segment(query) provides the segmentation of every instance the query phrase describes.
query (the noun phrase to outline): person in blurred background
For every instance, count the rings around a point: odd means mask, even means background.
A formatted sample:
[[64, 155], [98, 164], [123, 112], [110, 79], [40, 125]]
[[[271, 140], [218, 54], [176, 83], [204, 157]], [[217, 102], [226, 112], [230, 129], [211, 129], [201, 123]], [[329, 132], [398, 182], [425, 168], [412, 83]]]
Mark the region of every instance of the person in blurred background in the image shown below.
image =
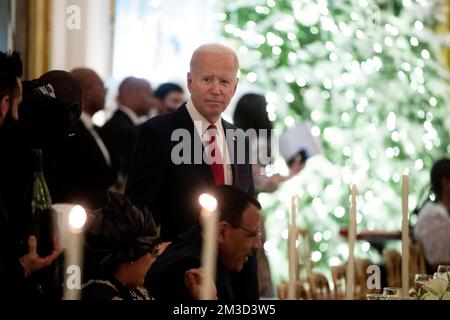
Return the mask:
[[159, 86], [155, 92], [155, 96], [160, 102], [160, 107], [159, 114], [163, 114], [174, 111], [179, 107], [186, 101], [184, 96], [184, 92], [181, 86], [175, 83], [167, 82], [169, 83], [164, 83]]
[[[242, 96], [239, 100], [233, 114], [233, 123], [239, 128], [245, 131], [253, 129], [256, 135], [250, 136], [250, 146], [254, 154], [258, 154], [262, 152], [270, 157], [272, 152], [271, 148], [271, 143], [273, 126], [268, 116], [266, 98], [262, 95], [253, 93], [249, 93]], [[282, 176], [278, 174], [269, 176], [265, 175], [264, 165], [259, 163], [253, 166], [255, 189], [256, 193], [263, 192], [272, 192], [276, 190], [280, 184], [290, 179], [299, 173], [304, 168], [305, 162], [297, 161], [290, 162], [289, 169], [290, 172], [288, 176]], [[264, 137], [260, 136], [260, 130], [264, 130], [268, 133]]]
[[417, 222], [414, 228], [414, 235], [416, 240], [421, 244], [424, 251], [428, 274], [436, 272], [438, 265], [443, 264], [450, 265], [450, 159], [441, 159], [434, 163], [430, 174], [431, 182], [431, 190], [435, 196], [435, 201], [428, 201], [419, 212]]
[[111, 156], [112, 166], [114, 173], [116, 190], [120, 192], [124, 191], [130, 160], [134, 149], [138, 134], [140, 124], [144, 122], [153, 106], [154, 96], [150, 83], [146, 79], [142, 79], [133, 77], [128, 77], [122, 81], [120, 85], [117, 100], [119, 107], [112, 117], [98, 130]]
[[[272, 131], [273, 127], [267, 112], [267, 103], [264, 95], [253, 93], [246, 93], [239, 99], [233, 114], [233, 122], [239, 128], [245, 131], [250, 130], [254, 130], [254, 134], [250, 135], [250, 147], [254, 155], [259, 155], [262, 151], [262, 154], [271, 157], [271, 148]], [[290, 172], [289, 176], [282, 176], [278, 174], [269, 176], [265, 174], [266, 170], [264, 164], [259, 163], [253, 164], [252, 169], [256, 193], [265, 192], [273, 192], [284, 182], [290, 179], [299, 173], [304, 167], [305, 163], [297, 160], [294, 160], [289, 167]], [[269, 262], [264, 250], [259, 250], [257, 255], [258, 263], [258, 276], [260, 296], [265, 297], [273, 297], [275, 293], [271, 279], [270, 268]], [[265, 240], [265, 228], [262, 227], [263, 233], [263, 244]], [[266, 134], [261, 137], [260, 130], [265, 130]], [[264, 218], [261, 223], [264, 224]]]
[[106, 204], [108, 198], [107, 193], [108, 188], [114, 184], [114, 178], [110, 153], [105, 145], [98, 132], [98, 127], [95, 126], [92, 120], [93, 115], [104, 108], [106, 91], [103, 81], [95, 71], [85, 68], [78, 68], [71, 71], [72, 76], [77, 79], [83, 90], [83, 102], [81, 118], [77, 124], [77, 128], [75, 134], [72, 138], [70, 144], [70, 157], [72, 174], [70, 184], [72, 188], [70, 199], [66, 199], [66, 202], [77, 203], [84, 207], [92, 210], [97, 209]]

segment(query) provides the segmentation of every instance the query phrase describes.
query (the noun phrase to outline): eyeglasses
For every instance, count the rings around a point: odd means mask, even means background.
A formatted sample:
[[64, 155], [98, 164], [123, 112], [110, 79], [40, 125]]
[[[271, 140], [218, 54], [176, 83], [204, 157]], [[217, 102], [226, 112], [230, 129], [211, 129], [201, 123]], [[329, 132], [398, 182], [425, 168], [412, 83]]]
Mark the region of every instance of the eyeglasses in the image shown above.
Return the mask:
[[254, 231], [252, 231], [240, 225], [231, 224], [233, 227], [242, 229], [248, 233], [250, 237], [257, 238], [262, 238], [262, 232], [258, 230]]

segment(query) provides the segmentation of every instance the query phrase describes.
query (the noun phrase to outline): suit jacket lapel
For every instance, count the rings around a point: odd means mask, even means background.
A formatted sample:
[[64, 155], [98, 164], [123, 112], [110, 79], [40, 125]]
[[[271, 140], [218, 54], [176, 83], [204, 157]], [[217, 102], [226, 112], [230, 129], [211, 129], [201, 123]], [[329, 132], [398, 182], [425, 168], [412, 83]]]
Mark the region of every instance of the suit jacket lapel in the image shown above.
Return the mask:
[[[177, 120], [179, 123], [181, 128], [187, 129], [192, 138], [191, 153], [191, 162], [194, 168], [198, 168], [201, 173], [209, 185], [214, 186], [215, 184], [213, 175], [210, 166], [203, 161], [204, 147], [200, 137], [195, 128], [193, 121], [190, 116], [185, 103], [175, 111]], [[195, 150], [195, 144], [200, 145], [202, 154], [201, 155], [201, 164], [195, 163], [195, 152], [199, 152]]]

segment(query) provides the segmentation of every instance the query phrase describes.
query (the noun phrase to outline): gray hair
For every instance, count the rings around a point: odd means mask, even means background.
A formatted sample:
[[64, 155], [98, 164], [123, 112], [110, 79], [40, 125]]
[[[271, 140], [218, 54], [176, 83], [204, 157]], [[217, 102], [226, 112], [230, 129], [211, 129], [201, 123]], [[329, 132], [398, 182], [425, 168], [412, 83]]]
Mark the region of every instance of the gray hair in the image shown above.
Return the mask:
[[212, 43], [210, 44], [205, 44], [197, 48], [194, 52], [191, 59], [190, 64], [190, 69], [191, 73], [194, 68], [195, 68], [195, 64], [197, 63], [198, 56], [202, 53], [228, 53], [234, 57], [236, 74], [238, 74], [239, 68], [240, 67], [239, 63], [239, 59], [237, 53], [232, 49], [228, 47], [221, 44], [216, 43]]

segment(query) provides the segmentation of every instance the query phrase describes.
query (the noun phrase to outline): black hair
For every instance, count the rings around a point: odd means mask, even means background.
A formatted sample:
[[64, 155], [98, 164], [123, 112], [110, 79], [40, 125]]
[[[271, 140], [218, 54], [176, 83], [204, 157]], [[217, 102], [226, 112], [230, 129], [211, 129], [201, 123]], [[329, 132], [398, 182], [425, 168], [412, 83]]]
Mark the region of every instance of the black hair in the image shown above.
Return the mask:
[[249, 129], [253, 129], [258, 130], [262, 129], [271, 130], [272, 128], [272, 124], [268, 116], [266, 108], [267, 104], [266, 100], [264, 96], [259, 94], [249, 93], [241, 97], [236, 106], [233, 116], [233, 121], [235, 125], [245, 131]]
[[164, 83], [159, 86], [154, 93], [155, 97], [162, 101], [168, 94], [175, 91], [176, 92], [184, 93], [183, 89], [178, 85], [177, 84], [168, 82], [169, 83]]
[[16, 79], [21, 77], [23, 72], [23, 65], [19, 53], [15, 52], [9, 55], [2, 52], [0, 52], [0, 99], [8, 95], [11, 99], [19, 95], [19, 87]]
[[435, 193], [437, 198], [439, 199], [442, 195], [442, 180], [445, 178], [450, 178], [450, 159], [440, 159], [433, 165], [430, 176], [431, 180], [431, 190]]
[[224, 185], [215, 187], [214, 194], [217, 200], [218, 204], [218, 208], [221, 214], [220, 219], [222, 221], [226, 221], [233, 225], [239, 225], [244, 211], [247, 209], [249, 205], [253, 205], [260, 209], [261, 209], [261, 205], [255, 198], [251, 196], [247, 193], [235, 187]]

